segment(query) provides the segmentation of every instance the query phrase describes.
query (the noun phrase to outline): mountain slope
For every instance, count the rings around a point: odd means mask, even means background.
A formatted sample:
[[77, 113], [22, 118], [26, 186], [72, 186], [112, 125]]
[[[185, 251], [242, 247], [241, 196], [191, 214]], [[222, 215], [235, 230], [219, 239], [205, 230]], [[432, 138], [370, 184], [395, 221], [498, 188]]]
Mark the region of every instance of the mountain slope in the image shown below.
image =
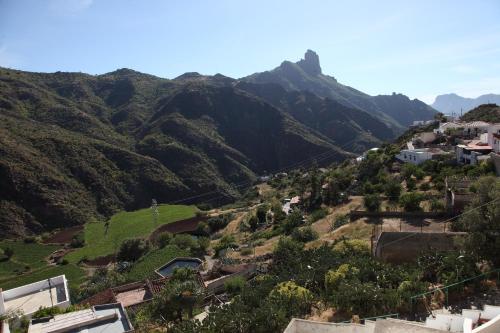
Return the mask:
[[379, 145], [382, 141], [392, 139], [395, 135], [392, 129], [383, 122], [364, 111], [347, 107], [333, 100], [321, 98], [314, 94], [307, 91], [286, 91], [282, 86], [275, 84], [257, 84], [241, 81], [235, 86], [262, 98], [271, 104], [285, 111], [301, 123], [319, 132], [347, 151], [362, 152]]
[[287, 90], [309, 91], [319, 96], [330, 98], [350, 108], [355, 108], [363, 110], [380, 119], [400, 133], [415, 120], [426, 120], [434, 118], [435, 110], [419, 100], [411, 100], [407, 97], [399, 94], [371, 96], [353, 88], [341, 84], [334, 77], [322, 74], [318, 55], [309, 49], [303, 59], [295, 63], [286, 60], [278, 67], [270, 71], [250, 75], [241, 79], [253, 83], [275, 83], [281, 85]]
[[321, 154], [325, 163], [342, 160], [352, 155], [337, 147], [329, 138], [299, 122], [287, 113], [258, 97], [233, 86], [234, 80], [221, 75], [199, 80], [183, 78], [167, 80], [125, 69], [98, 76], [76, 73], [60, 73], [46, 74], [0, 69], [0, 236], [12, 236], [83, 223], [92, 219], [108, 216], [117, 210], [147, 207], [154, 197], [160, 202], [173, 201], [209, 192], [195, 200], [202, 201], [223, 202], [235, 197], [246, 186], [236, 187], [230, 184], [250, 185], [258, 173], [276, 170]]
[[500, 107], [496, 104], [483, 104], [471, 110], [462, 116], [461, 120], [469, 122], [472, 121], [482, 121], [494, 123], [500, 123]]
[[432, 106], [432, 107], [441, 112], [447, 114], [455, 113], [457, 114], [464, 113], [480, 105], [489, 103], [496, 104], [500, 104], [500, 95], [496, 94], [490, 94], [482, 95], [476, 98], [466, 98], [453, 93], [437, 96]]

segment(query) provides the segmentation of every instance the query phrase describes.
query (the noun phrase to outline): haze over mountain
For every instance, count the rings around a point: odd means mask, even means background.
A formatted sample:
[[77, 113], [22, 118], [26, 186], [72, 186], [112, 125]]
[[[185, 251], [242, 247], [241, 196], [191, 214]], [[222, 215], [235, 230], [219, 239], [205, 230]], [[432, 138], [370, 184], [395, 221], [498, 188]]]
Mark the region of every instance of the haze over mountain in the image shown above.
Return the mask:
[[416, 120], [428, 120], [433, 118], [435, 110], [417, 99], [411, 100], [405, 95], [399, 94], [371, 96], [356, 89], [339, 83], [334, 77], [323, 74], [320, 65], [319, 57], [313, 50], [307, 50], [303, 59], [295, 63], [286, 60], [278, 67], [272, 70], [260, 73], [256, 73], [241, 79], [253, 83], [275, 83], [281, 85], [287, 90], [309, 91], [319, 96], [332, 99], [348, 107], [363, 110], [380, 119], [399, 132]]
[[446, 114], [450, 114], [453, 112], [459, 115], [462, 111], [464, 113], [482, 104], [494, 103], [495, 104], [500, 104], [500, 94], [488, 94], [482, 95], [476, 98], [468, 98], [460, 96], [454, 93], [449, 93], [451, 94], [438, 95], [432, 105], [432, 107], [441, 112]]

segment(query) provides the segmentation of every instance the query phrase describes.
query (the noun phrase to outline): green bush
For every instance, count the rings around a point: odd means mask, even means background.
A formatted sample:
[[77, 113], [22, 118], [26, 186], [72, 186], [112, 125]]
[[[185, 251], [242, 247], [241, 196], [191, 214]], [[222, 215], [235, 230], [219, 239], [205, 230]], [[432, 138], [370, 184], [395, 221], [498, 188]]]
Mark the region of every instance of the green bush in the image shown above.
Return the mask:
[[407, 192], [409, 193], [404, 193], [400, 198], [399, 203], [404, 209], [405, 211], [410, 212], [420, 211], [422, 208], [421, 209], [420, 204], [424, 199], [424, 195], [420, 193], [416, 192]]
[[240, 254], [243, 256], [247, 256], [253, 254], [254, 249], [250, 247], [246, 247], [246, 248], [241, 249]]
[[296, 241], [303, 242], [307, 242], [318, 239], [318, 233], [310, 227], [305, 227], [303, 228], [298, 228], [294, 230], [293, 231], [291, 235], [292, 239]]
[[236, 276], [232, 278], [231, 278], [224, 282], [224, 289], [228, 294], [233, 295], [239, 294], [243, 289], [246, 283], [246, 280], [241, 276]]
[[173, 237], [172, 233], [168, 232], [163, 232], [158, 236], [156, 240], [156, 244], [159, 248], [163, 248], [169, 244], [170, 244], [171, 241]]
[[430, 184], [426, 182], [424, 183], [422, 183], [419, 187], [420, 190], [422, 191], [426, 191], [430, 190]]
[[310, 223], [316, 222], [317, 221], [323, 218], [328, 215], [328, 210], [324, 208], [320, 208], [313, 211], [313, 212], [309, 214], [308, 219]]
[[80, 248], [84, 246], [85, 245], [84, 234], [83, 232], [79, 232], [73, 236], [71, 242], [70, 241], [70, 246], [73, 248]]
[[117, 259], [120, 261], [127, 261], [132, 262], [137, 260], [145, 254], [149, 249], [149, 243], [147, 240], [140, 238], [136, 238], [132, 239], [127, 239], [123, 241], [117, 254]]
[[371, 212], [375, 212], [380, 211], [381, 201], [381, 197], [377, 194], [368, 194], [364, 196], [364, 205], [367, 210]]
[[292, 211], [287, 217], [284, 223], [283, 224], [283, 229], [286, 234], [290, 234], [295, 228], [303, 224], [303, 217], [301, 212], [299, 211]]
[[340, 227], [349, 223], [349, 219], [348, 215], [339, 215], [332, 224], [332, 230], [334, 230]]
[[188, 249], [186, 250], [194, 249], [198, 248], [198, 243], [196, 239], [192, 236], [188, 234], [178, 234], [173, 237], [173, 238], [170, 243], [171, 244], [176, 246], [181, 249]]

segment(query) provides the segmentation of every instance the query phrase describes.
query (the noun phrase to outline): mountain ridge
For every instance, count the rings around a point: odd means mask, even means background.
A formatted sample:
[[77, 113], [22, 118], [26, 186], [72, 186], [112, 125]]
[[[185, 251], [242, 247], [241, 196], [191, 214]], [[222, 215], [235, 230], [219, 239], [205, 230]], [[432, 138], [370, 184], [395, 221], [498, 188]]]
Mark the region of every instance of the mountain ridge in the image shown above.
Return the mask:
[[454, 114], [459, 114], [467, 112], [483, 104], [493, 103], [496, 104], [500, 104], [500, 94], [486, 94], [479, 96], [475, 98], [471, 98], [463, 97], [457, 94], [453, 93], [438, 95], [432, 105], [436, 109], [441, 112], [447, 114], [456, 113]]
[[252, 74], [239, 80], [255, 83], [274, 83], [282, 85], [287, 90], [310, 91], [321, 97], [328, 97], [348, 107], [363, 110], [391, 125], [392, 128], [400, 133], [415, 120], [427, 120], [432, 119], [436, 111], [424, 103], [416, 99], [412, 100], [401, 94], [371, 96], [356, 89], [339, 83], [334, 77], [323, 74], [319, 62], [319, 57], [314, 51], [308, 50], [303, 58], [297, 62], [283, 61], [280, 66], [271, 70]]

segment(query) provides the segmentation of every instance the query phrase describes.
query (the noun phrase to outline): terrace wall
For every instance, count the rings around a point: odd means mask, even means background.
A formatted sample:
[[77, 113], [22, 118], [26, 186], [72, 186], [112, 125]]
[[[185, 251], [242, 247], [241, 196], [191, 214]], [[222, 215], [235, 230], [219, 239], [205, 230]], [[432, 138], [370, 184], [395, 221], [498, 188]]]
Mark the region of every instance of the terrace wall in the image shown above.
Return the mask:
[[461, 249], [460, 241], [467, 233], [447, 232], [432, 233], [428, 232], [423, 233], [407, 232], [382, 232], [376, 241], [376, 244], [373, 250], [375, 256], [391, 263], [402, 263], [415, 261], [421, 253], [432, 249], [440, 251], [449, 251]]

